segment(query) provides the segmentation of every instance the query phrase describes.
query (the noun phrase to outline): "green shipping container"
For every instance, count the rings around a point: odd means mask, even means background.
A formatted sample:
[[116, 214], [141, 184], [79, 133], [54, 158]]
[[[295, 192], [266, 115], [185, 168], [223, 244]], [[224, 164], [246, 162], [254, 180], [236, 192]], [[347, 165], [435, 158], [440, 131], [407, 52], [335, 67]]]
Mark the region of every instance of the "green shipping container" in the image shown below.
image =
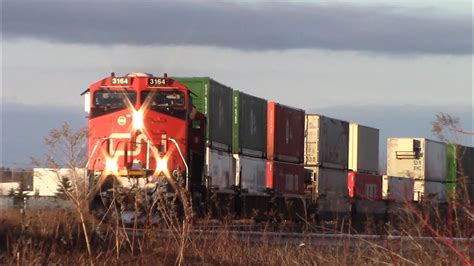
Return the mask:
[[453, 198], [455, 194], [456, 183], [457, 173], [457, 149], [455, 144], [447, 144], [446, 151], [446, 160], [447, 158], [446, 167], [446, 190], [448, 197]]
[[193, 105], [202, 113], [207, 117], [206, 144], [213, 148], [223, 150], [230, 151], [232, 147], [232, 89], [208, 77], [174, 77], [174, 79], [184, 84], [192, 92], [191, 95]]
[[459, 194], [460, 194], [462, 198], [469, 197], [471, 202], [474, 202], [474, 147], [469, 147], [458, 145], [457, 148], [457, 166], [456, 164], [457, 172], [457, 179], [458, 177], [457, 184], [465, 184], [465, 186], [458, 185]]
[[461, 199], [469, 197], [471, 201], [474, 201], [474, 148], [460, 145], [452, 144], [447, 144], [447, 170], [446, 189], [449, 196], [452, 197], [456, 195], [456, 194], [461, 197]]
[[235, 153], [256, 157], [265, 157], [266, 155], [267, 118], [267, 100], [260, 98], [237, 91], [233, 91], [233, 107], [232, 142], [232, 151]]

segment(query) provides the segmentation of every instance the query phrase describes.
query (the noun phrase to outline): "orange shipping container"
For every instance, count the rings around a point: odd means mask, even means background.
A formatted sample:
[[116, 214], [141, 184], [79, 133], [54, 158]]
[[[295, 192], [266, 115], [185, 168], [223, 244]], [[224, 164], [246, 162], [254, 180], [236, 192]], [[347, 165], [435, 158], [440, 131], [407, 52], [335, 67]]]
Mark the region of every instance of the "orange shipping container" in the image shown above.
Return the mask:
[[293, 108], [273, 102], [269, 102], [267, 106], [267, 156], [269, 160], [297, 163], [302, 163], [304, 159], [304, 130], [305, 114], [304, 110]]
[[287, 194], [304, 194], [304, 166], [301, 164], [297, 164], [284, 162], [274, 161], [267, 161], [267, 187], [275, 190], [275, 191]]
[[357, 173], [349, 170], [348, 175], [348, 191], [349, 197], [354, 198], [364, 199], [371, 200], [382, 200], [382, 191], [383, 179], [381, 175], [366, 174], [362, 173]]

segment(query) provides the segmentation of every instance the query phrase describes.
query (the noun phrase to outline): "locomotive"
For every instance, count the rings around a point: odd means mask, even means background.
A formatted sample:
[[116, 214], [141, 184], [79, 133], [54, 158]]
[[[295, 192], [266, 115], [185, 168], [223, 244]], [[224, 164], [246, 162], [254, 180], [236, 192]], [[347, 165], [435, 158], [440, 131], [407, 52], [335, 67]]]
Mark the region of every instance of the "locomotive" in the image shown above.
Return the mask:
[[[203, 137], [206, 118], [193, 107], [190, 92], [184, 85], [166, 76], [158, 77], [145, 73], [131, 73], [119, 78], [113, 73], [109, 76], [91, 85], [85, 95], [85, 107], [89, 114], [88, 127], [89, 131], [87, 168], [91, 185], [90, 210], [97, 218], [111, 217], [108, 213], [110, 206], [114, 206], [124, 222], [136, 222], [136, 218], [143, 220], [150, 212], [157, 195], [172, 197], [178, 186], [186, 188], [197, 200], [202, 197], [203, 183], [202, 177], [204, 149]], [[139, 198], [140, 206], [136, 207]]]

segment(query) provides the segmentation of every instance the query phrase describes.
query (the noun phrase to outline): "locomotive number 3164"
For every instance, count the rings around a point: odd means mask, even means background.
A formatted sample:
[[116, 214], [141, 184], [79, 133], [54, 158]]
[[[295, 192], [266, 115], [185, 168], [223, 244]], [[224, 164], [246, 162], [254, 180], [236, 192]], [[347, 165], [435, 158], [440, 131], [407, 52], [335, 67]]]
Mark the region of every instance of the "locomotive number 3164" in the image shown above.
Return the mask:
[[111, 83], [115, 85], [128, 85], [129, 83], [129, 79], [127, 78], [115, 77], [111, 79]]
[[148, 81], [148, 85], [166, 85], [166, 79], [162, 78], [149, 78]]

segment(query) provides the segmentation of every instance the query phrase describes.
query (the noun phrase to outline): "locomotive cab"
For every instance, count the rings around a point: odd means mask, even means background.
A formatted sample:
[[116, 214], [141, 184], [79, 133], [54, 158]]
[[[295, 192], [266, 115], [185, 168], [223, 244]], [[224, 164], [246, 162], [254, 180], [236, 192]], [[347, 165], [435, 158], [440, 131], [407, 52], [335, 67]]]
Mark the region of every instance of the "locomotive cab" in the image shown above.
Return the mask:
[[[92, 182], [90, 209], [97, 216], [103, 216], [105, 211], [113, 203], [123, 206], [134, 206], [135, 202], [113, 202], [121, 192], [126, 191], [154, 199], [153, 193], [162, 193], [173, 194], [177, 186], [185, 188], [189, 191], [196, 190], [202, 185], [202, 165], [204, 150], [203, 138], [205, 127], [205, 117], [192, 106], [189, 90], [182, 84], [167, 77], [155, 77], [151, 74], [139, 73], [132, 73], [122, 77], [116, 77], [112, 72], [111, 76], [91, 85], [85, 96], [85, 108], [89, 113], [89, 147], [87, 168]], [[127, 220], [122, 213], [122, 220]]]

